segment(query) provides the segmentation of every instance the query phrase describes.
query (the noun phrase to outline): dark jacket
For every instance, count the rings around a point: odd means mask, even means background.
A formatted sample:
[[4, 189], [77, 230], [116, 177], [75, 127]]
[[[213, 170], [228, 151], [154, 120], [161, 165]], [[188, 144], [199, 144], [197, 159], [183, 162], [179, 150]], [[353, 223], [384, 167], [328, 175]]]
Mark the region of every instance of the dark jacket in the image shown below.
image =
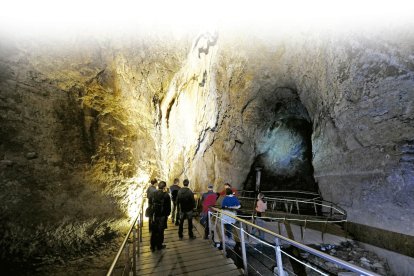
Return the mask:
[[176, 202], [177, 197], [178, 193], [178, 191], [179, 191], [181, 187], [177, 185], [173, 185], [170, 187], [171, 197], [173, 202]]
[[195, 201], [193, 192], [187, 187], [182, 187], [178, 192], [177, 199], [177, 203], [180, 207], [180, 210], [183, 212], [187, 212], [193, 210], [195, 207]]
[[148, 187], [146, 192], [148, 201], [151, 205], [151, 200], [150, 200], [152, 196], [157, 190], [156, 185], [152, 185]]
[[150, 203], [153, 207], [154, 216], [157, 217], [169, 216], [171, 212], [171, 203], [169, 194], [161, 190], [157, 190], [157, 191], [153, 193], [150, 199]]

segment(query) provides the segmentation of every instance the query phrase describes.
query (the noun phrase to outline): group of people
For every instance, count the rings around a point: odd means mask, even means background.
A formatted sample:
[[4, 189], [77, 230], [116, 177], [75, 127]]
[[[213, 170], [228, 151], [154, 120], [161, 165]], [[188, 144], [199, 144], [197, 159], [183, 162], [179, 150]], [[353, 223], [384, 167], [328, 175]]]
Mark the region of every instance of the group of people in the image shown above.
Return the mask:
[[[208, 218], [208, 212], [210, 208], [214, 206], [229, 209], [239, 209], [241, 206], [240, 202], [237, 197], [237, 190], [228, 183], [224, 183], [224, 189], [220, 192], [215, 193], [213, 190], [213, 185], [209, 184], [207, 192], [202, 195], [202, 207], [201, 218], [200, 222], [205, 228], [204, 238], [207, 239], [209, 231]], [[229, 234], [231, 231], [231, 224], [234, 223], [234, 219], [228, 216], [224, 216], [226, 230], [226, 234]]]
[[[172, 209], [172, 222], [179, 226], [178, 236], [180, 240], [183, 239], [183, 225], [186, 218], [188, 221], [188, 234], [190, 239], [194, 239], [192, 220], [193, 216], [193, 210], [195, 207], [195, 201], [193, 192], [189, 188], [189, 180], [185, 179], [183, 182], [183, 187], [178, 186], [179, 180], [175, 179], [173, 184], [168, 190], [166, 187], [166, 182], [161, 180], [158, 184], [158, 191], [156, 187], [157, 180], [153, 179], [150, 186], [147, 190], [147, 195], [149, 207], [151, 209], [151, 213], [149, 217], [149, 228], [151, 232], [151, 238], [150, 245], [151, 251], [160, 250], [164, 249], [167, 246], [163, 244], [164, 240], [164, 231], [167, 227], [167, 221]], [[173, 206], [171, 207], [171, 202]]]
[[[241, 208], [241, 204], [237, 196], [237, 190], [228, 183], [224, 183], [224, 189], [219, 193], [214, 193], [212, 184], [208, 186], [208, 192], [204, 193], [202, 197], [202, 205], [203, 207], [201, 215], [201, 222], [205, 227], [204, 239], [207, 239], [210, 231], [208, 220], [208, 212], [211, 207], [218, 207], [224, 210], [222, 218], [225, 230], [225, 235], [228, 241], [232, 239], [234, 227], [233, 226], [236, 222], [235, 216], [237, 215], [236, 210]], [[256, 204], [253, 216], [253, 223], [264, 228], [265, 224], [262, 217], [267, 209], [267, 205], [264, 199], [265, 197], [263, 193], [258, 193], [256, 200]], [[219, 236], [221, 231], [217, 231], [217, 219], [213, 219], [214, 223], [212, 226], [212, 231], [213, 235], [212, 239], [216, 242], [220, 242]], [[264, 241], [264, 232], [259, 230], [256, 228], [252, 228], [252, 232], [253, 236], [257, 231], [260, 238]], [[234, 240], [238, 240], [236, 236]], [[236, 230], [235, 234], [238, 235]]]
[[[194, 194], [189, 187], [189, 179], [183, 180], [183, 187], [179, 187], [179, 179], [175, 178], [171, 186], [167, 190], [165, 180], [158, 183], [156, 179], [151, 180], [151, 184], [147, 191], [148, 202], [152, 212], [149, 218], [149, 228], [151, 232], [151, 251], [162, 250], [167, 246], [163, 244], [164, 240], [164, 231], [167, 227], [167, 220], [171, 213], [171, 221], [178, 227], [178, 239], [183, 240], [184, 222], [187, 218], [188, 224], [188, 235], [190, 239], [196, 239], [193, 230], [193, 211], [196, 206]], [[204, 238], [207, 239], [209, 234], [208, 213], [210, 207], [220, 207], [227, 210], [226, 212], [236, 214], [230, 210], [240, 209], [241, 205], [237, 197], [237, 190], [228, 183], [224, 183], [224, 189], [220, 192], [214, 192], [212, 183], [208, 185], [208, 191], [202, 194], [201, 199], [202, 209], [200, 222], [205, 228]], [[235, 223], [235, 219], [230, 216], [224, 215], [223, 219], [226, 231], [226, 237], [231, 238], [232, 227], [231, 225]], [[264, 195], [259, 193], [256, 208], [256, 213], [259, 218], [266, 209], [266, 205], [263, 200]]]

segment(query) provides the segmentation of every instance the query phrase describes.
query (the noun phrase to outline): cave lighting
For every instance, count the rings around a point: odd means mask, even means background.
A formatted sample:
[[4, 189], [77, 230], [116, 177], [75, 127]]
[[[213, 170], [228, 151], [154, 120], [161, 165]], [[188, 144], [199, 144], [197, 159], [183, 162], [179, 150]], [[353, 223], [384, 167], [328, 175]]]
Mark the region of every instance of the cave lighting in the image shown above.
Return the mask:
[[143, 200], [143, 197], [146, 191], [146, 187], [149, 182], [150, 178], [150, 176], [144, 172], [140, 172], [139, 175], [132, 178], [128, 181], [131, 183], [128, 188], [127, 195], [127, 214], [131, 221], [133, 219], [137, 216], [138, 212], [138, 209]]
[[134, 31], [138, 28], [148, 28], [153, 31], [157, 30], [154, 26], [172, 29], [183, 30], [209, 27], [216, 24], [222, 27], [249, 27], [260, 26], [263, 30], [269, 26], [281, 28], [289, 27], [294, 29], [311, 26], [339, 25], [346, 26], [350, 25], [370, 24], [373, 28], [380, 24], [387, 24], [392, 21], [412, 21], [414, 2], [405, 0], [383, 1], [367, 0], [361, 1], [357, 0], [339, 1], [313, 0], [315, 1], [303, 0], [284, 1], [266, 0], [258, 1], [228, 0], [224, 1], [218, 0], [203, 1], [185, 0], [170, 1], [164, 0], [141, 1], [125, 0], [114, 1], [102, 0], [76, 0], [66, 1], [44, 0], [10, 0], [2, 4], [0, 12], [0, 31], [19, 32], [48, 32], [60, 34], [64, 31], [70, 30], [82, 33], [101, 31]]

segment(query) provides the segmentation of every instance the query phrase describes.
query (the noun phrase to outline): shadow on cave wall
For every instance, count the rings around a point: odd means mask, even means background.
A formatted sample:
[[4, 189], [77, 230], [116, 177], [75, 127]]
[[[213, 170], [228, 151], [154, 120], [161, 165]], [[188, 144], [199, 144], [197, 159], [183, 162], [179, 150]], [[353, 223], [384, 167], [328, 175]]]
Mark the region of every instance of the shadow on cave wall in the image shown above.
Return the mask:
[[[284, 89], [284, 94], [283, 98], [274, 100], [270, 115], [266, 119], [263, 134], [256, 142], [256, 156], [244, 184], [244, 190], [255, 190], [256, 182], [256, 167], [262, 168], [261, 179], [261, 191], [299, 190], [318, 192], [318, 186], [313, 176], [314, 171], [312, 164], [312, 143], [311, 139], [312, 131], [312, 123], [306, 109], [300, 101], [295, 90], [288, 89]], [[286, 90], [291, 91], [286, 94]]]
[[60, 89], [51, 81], [45, 81], [43, 75], [29, 68], [25, 76], [22, 72], [19, 80], [11, 73], [1, 73], [8, 78], [3, 81], [0, 73], [0, 104], [3, 103], [1, 111], [9, 116], [0, 116], [0, 187], [3, 191], [0, 196], [0, 248], [0, 271], [6, 272], [11, 269], [10, 273], [15, 275], [28, 272], [41, 261], [53, 262], [56, 255], [68, 258], [79, 256], [85, 251], [97, 248], [115, 237], [115, 220], [125, 216], [113, 197], [103, 194], [97, 186], [84, 176], [91, 170], [91, 158], [96, 152], [96, 135], [98, 128], [95, 124], [85, 124], [87, 117], [97, 116], [97, 112], [81, 108], [76, 97], [69, 93]]

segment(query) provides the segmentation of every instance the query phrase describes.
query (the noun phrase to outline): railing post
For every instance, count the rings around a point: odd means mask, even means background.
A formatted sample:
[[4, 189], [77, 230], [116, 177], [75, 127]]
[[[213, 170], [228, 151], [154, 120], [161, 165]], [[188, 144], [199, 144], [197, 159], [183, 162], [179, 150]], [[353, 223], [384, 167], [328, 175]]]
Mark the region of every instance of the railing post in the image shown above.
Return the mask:
[[136, 276], [136, 268], [137, 256], [137, 252], [136, 248], [137, 244], [136, 242], [137, 238], [137, 228], [136, 230], [134, 225], [133, 234], [132, 232], [133, 238], [133, 250], [132, 255], [133, 253], [133, 262], [132, 266], [133, 270], [133, 276]]
[[241, 244], [242, 254], [244, 269], [244, 275], [248, 275], [248, 271], [247, 258], [245, 242], [245, 237], [244, 233], [243, 224], [244, 223], [240, 222], [240, 240]]
[[332, 207], [332, 201], [330, 204], [330, 217], [331, 219], [333, 214]]
[[284, 273], [282, 259], [280, 246], [280, 242], [278, 238], [275, 238], [275, 246], [276, 260], [278, 271], [278, 275], [280, 276], [284, 276]]
[[126, 261], [125, 270], [128, 274], [129, 276], [130, 268], [130, 264], [129, 249], [129, 244], [128, 241], [125, 247], [126, 253]]
[[140, 253], [140, 245], [142, 241], [141, 223], [141, 218], [139, 218], [139, 220], [136, 226], [137, 226], [137, 244], [138, 242], [137, 249], [137, 257]]
[[221, 229], [222, 239], [221, 237], [222, 243], [222, 247], [224, 255], [226, 255], [225, 237], [224, 225], [223, 218], [223, 212], [220, 212], [220, 219]]
[[211, 238], [212, 236], [212, 229], [211, 225], [212, 227], [211, 218], [211, 212], [212, 211], [208, 210], [208, 223], [207, 221], [208, 225], [208, 230], [209, 228], [208, 233], [208, 238]]
[[299, 204], [297, 200], [298, 199], [295, 199], [296, 203], [296, 206], [297, 210], [299, 216], [300, 214], [299, 208]]
[[143, 226], [144, 216], [143, 205], [142, 203], [140, 216], [139, 229], [139, 238], [140, 240], [138, 241], [142, 242], [142, 232]]

